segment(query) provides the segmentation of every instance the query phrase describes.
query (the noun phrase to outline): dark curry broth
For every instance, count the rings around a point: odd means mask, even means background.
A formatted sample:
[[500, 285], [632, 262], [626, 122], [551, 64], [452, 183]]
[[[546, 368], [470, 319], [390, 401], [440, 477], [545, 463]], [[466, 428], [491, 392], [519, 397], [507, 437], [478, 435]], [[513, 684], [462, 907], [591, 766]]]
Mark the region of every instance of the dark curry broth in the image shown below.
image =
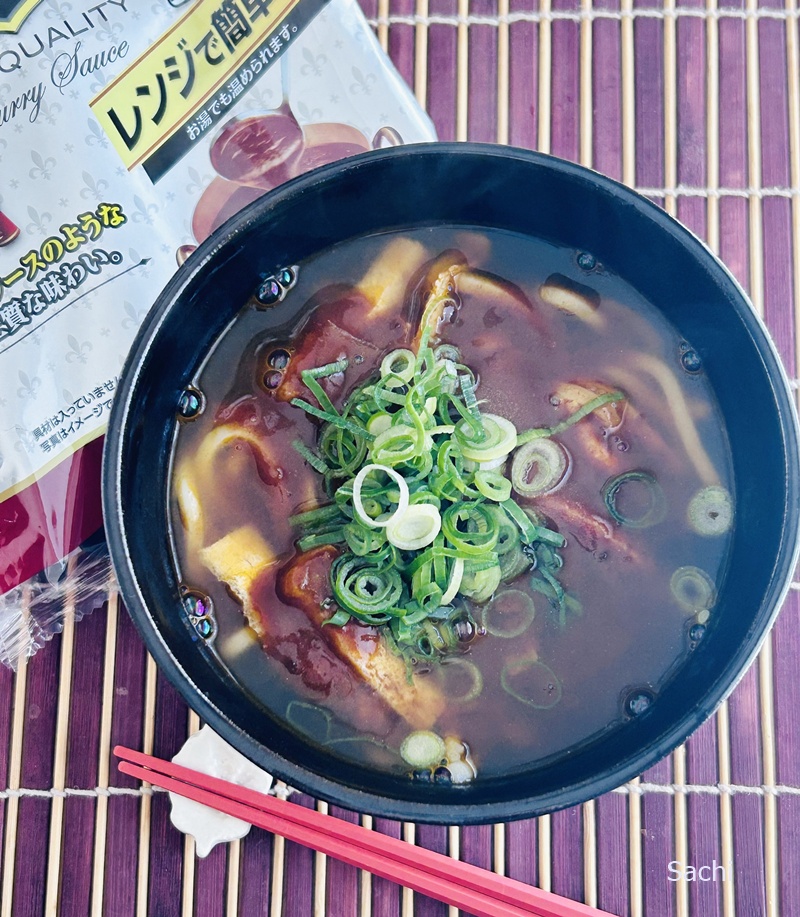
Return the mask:
[[[565, 416], [553, 393], [560, 382], [595, 379], [624, 389], [632, 406], [620, 428], [606, 437], [607, 464], [601, 468], [586, 456], [582, 429], [597, 423], [591, 415], [557, 437], [573, 457], [570, 478], [557, 493], [531, 501], [567, 539], [559, 579], [582, 606], [582, 614], [569, 614], [563, 628], [543, 595], [534, 595], [536, 617], [528, 630], [514, 639], [485, 635], [473, 640], [465, 654], [483, 672], [484, 690], [473, 702], [450, 702], [434, 728], [442, 735], [454, 734], [469, 745], [480, 779], [524, 768], [622, 722], [624, 697], [644, 687], [655, 693], [690, 651], [689, 629], [695, 620], [672, 597], [669, 580], [677, 567], [694, 564], [720, 585], [731, 534], [711, 538], [694, 534], [686, 523], [687, 501], [704, 484], [683, 448], [665, 393], [650, 373], [637, 370], [637, 353], [662, 359], [679, 384], [720, 484], [730, 489], [730, 464], [722, 422], [704, 374], [683, 372], [679, 358], [688, 346], [654, 308], [601, 264], [583, 271], [573, 251], [505, 232], [436, 227], [404, 234], [423, 243], [431, 260], [449, 248], [463, 252], [471, 266], [514, 282], [533, 303], [533, 314], [515, 313], [465, 293], [453, 322], [442, 327], [440, 338], [461, 348], [462, 361], [477, 372], [482, 409], [511, 419], [519, 431], [554, 424]], [[264, 313], [248, 305], [216, 344], [196, 382], [208, 401], [202, 416], [180, 426], [172, 463], [192, 455], [215, 424], [234, 421], [267, 438], [294, 461], [273, 469], [256, 461], [247, 443], [232, 444], [217, 462], [212, 486], [202, 493], [206, 545], [247, 523], [264, 533], [277, 553], [287, 560], [295, 554], [288, 516], [317, 502], [328, 503], [318, 475], [298, 458], [289, 444], [297, 437], [313, 444], [315, 425], [298, 409], [277, 401], [262, 384], [268, 353], [281, 343], [291, 348], [293, 317], [279, 335], [264, 333]], [[240, 605], [187, 549], [186, 534], [173, 504], [175, 553], [183, 582], [212, 598], [218, 630], [214, 646], [241, 685], [279, 719], [294, 700], [293, 719], [313, 740], [365, 764], [407, 769], [400, 759], [371, 743], [341, 741], [365, 732], [396, 750], [411, 727], [386, 707], [330, 648], [302, 612], [279, 601], [273, 576], [263, 576], [254, 587], [255, 600], [269, 612], [274, 650], [271, 656], [245, 628]], [[300, 266], [297, 283], [280, 307], [294, 315], [313, 296], [321, 304], [299, 327], [324, 335], [330, 318], [362, 337], [364, 362], [345, 373], [344, 392], [375, 369], [384, 353], [407, 344], [399, 312], [373, 323], [348, 289], [359, 282], [392, 235], [388, 234], [343, 243]], [[642, 529], [621, 527], [608, 517], [601, 494], [607, 479], [628, 469], [643, 469], [655, 476], [664, 492], [666, 515], [661, 523]], [[560, 701], [547, 710], [525, 705], [501, 689], [500, 672], [505, 663], [535, 650], [559, 681]], [[599, 293], [602, 329], [540, 301], [539, 285], [556, 273]], [[564, 512], [564, 500], [583, 507], [625, 541], [608, 543]], [[461, 678], [457, 665], [435, 666], [424, 676], [457, 686]], [[525, 589], [525, 573], [512, 586]], [[320, 363], [340, 356], [332, 351]]]

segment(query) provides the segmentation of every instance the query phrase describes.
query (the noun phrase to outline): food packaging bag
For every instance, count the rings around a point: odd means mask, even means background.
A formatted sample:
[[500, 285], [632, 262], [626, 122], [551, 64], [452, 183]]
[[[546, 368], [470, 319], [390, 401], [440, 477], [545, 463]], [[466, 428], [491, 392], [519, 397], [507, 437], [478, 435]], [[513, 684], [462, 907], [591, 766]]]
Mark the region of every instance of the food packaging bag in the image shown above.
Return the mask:
[[122, 365], [136, 331], [163, 286], [196, 246], [239, 209], [277, 185], [318, 165], [381, 146], [436, 139], [432, 125], [383, 52], [355, 0], [70, 0], [0, 0], [0, 509], [0, 662], [15, 667], [62, 627], [65, 612], [79, 617], [104, 598], [111, 574], [102, 536], [100, 485], [102, 438]]

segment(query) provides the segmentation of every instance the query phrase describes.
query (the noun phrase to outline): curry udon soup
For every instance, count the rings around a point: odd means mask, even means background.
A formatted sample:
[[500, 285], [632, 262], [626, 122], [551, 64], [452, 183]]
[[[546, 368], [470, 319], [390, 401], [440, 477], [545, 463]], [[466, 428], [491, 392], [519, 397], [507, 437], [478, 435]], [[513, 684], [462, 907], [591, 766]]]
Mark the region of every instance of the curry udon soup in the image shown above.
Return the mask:
[[526, 768], [643, 713], [715, 621], [717, 592], [724, 570], [734, 512], [724, 429], [698, 355], [651, 305], [590, 255], [504, 232], [441, 227], [350, 240], [269, 278], [215, 345], [195, 384], [182, 398], [173, 459], [172, 532], [188, 619], [239, 681], [273, 715], [334, 754], [426, 782], [460, 784]]

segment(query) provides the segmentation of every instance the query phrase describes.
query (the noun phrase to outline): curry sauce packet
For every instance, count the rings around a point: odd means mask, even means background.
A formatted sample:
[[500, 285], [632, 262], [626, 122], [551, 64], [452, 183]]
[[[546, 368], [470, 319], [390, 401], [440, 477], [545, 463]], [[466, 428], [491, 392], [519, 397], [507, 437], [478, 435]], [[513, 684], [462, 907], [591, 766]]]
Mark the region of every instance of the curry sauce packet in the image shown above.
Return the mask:
[[432, 125], [380, 47], [356, 0], [0, 0], [0, 661], [13, 667], [61, 628], [65, 611], [78, 617], [103, 598], [111, 575], [101, 536], [87, 548], [87, 540], [101, 528], [100, 473], [103, 435], [121, 368], [136, 331], [162, 288], [193, 250], [239, 209], [287, 180], [320, 165], [381, 146], [436, 139]]

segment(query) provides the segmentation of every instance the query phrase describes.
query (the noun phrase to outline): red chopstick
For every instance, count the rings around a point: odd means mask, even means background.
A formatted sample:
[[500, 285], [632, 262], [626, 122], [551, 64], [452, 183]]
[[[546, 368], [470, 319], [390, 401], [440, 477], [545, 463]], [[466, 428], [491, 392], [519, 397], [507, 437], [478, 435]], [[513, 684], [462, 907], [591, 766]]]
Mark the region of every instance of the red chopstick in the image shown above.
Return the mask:
[[317, 812], [118, 745], [113, 752], [122, 760], [118, 769], [128, 774], [231, 815], [347, 863], [460, 908], [478, 917], [598, 917], [605, 912], [408, 843]]

